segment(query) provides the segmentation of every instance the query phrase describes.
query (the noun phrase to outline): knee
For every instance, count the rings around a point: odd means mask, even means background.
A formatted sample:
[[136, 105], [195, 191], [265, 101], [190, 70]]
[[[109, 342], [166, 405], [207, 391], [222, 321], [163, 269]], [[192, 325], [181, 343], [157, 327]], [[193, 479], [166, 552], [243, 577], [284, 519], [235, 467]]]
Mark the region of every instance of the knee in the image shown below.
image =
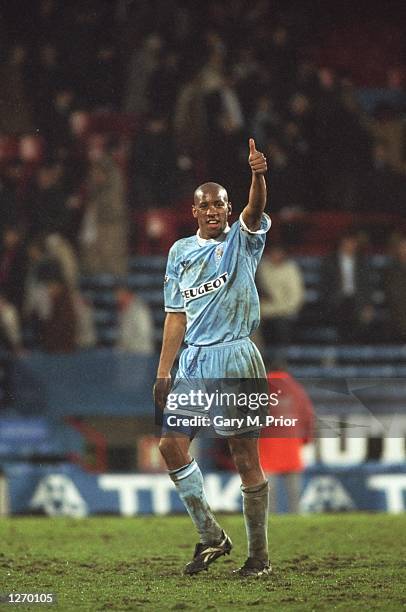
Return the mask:
[[164, 437], [160, 439], [158, 447], [161, 454], [165, 461], [166, 462], [168, 463], [172, 457], [174, 453], [174, 444], [172, 439], [168, 437]]
[[181, 442], [177, 439], [172, 437], [162, 437], [158, 446], [161, 454], [169, 470], [177, 469], [185, 465], [191, 461], [188, 451], [188, 444]]
[[232, 453], [233, 460], [238, 471], [240, 475], [248, 474], [259, 467], [258, 459], [244, 449], [240, 450], [234, 449]]

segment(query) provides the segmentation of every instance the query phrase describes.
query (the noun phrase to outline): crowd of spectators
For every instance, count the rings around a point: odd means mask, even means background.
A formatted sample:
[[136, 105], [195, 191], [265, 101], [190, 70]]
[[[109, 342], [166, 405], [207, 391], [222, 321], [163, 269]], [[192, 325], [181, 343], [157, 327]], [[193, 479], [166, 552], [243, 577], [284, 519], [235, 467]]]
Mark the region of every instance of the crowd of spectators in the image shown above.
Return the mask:
[[[57, 337], [57, 351], [91, 344], [92, 331], [84, 332], [87, 306], [79, 290], [79, 276], [107, 272], [120, 279], [127, 275], [129, 253], [143, 229], [132, 223], [133, 213], [154, 209], [174, 209], [188, 197], [198, 183], [209, 178], [225, 184], [237, 206], [243, 205], [247, 187], [247, 138], [252, 135], [270, 160], [273, 212], [331, 210], [398, 212], [406, 189], [405, 126], [406, 99], [401, 65], [387, 65], [387, 81], [380, 93], [375, 89], [373, 106], [367, 90], [358, 90], [349, 73], [319, 64], [311, 50], [318, 41], [302, 3], [225, 1], [194, 4], [184, 0], [63, 2], [59, 0], [36, 0], [28, 5], [17, 1], [1, 9], [0, 22], [4, 55], [0, 70], [0, 229], [1, 239], [0, 286], [2, 301], [14, 307], [23, 321], [35, 318], [36, 332], [46, 350], [56, 350], [46, 339], [65, 320], [64, 334]], [[21, 333], [11, 333], [15, 347], [21, 346]], [[1, 320], [16, 320], [8, 311]], [[77, 338], [78, 327], [87, 340]], [[296, 316], [297, 309], [281, 319]]]

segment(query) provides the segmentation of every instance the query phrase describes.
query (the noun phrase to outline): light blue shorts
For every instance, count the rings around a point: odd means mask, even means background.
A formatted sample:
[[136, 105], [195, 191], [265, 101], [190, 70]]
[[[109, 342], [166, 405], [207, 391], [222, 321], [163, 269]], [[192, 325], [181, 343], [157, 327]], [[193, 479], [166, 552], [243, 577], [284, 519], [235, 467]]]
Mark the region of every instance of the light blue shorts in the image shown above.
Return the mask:
[[180, 355], [179, 368], [164, 411], [164, 433], [172, 431], [185, 433], [193, 437], [200, 429], [202, 434], [211, 432], [223, 436], [243, 435], [261, 430], [262, 414], [267, 414], [268, 406], [257, 406], [255, 399], [257, 395], [268, 391], [265, 366], [257, 348], [249, 338], [208, 346], [190, 346]]
[[259, 351], [253, 342], [248, 338], [243, 338], [235, 341], [206, 346], [190, 346], [181, 353], [179, 364], [179, 368], [176, 379], [198, 378], [202, 379], [231, 378], [266, 378], [265, 366]]

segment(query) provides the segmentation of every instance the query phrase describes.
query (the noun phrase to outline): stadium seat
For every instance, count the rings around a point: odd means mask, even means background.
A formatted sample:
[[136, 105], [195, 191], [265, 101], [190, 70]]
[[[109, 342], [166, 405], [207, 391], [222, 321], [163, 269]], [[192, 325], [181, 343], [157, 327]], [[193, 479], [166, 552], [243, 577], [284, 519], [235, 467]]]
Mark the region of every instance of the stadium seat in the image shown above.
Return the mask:
[[32, 460], [41, 461], [62, 460], [67, 458], [74, 453], [84, 455], [85, 446], [83, 437], [76, 431], [62, 422], [45, 417], [34, 417], [12, 415], [0, 417], [0, 462]]
[[[296, 364], [322, 363], [330, 361], [333, 350], [336, 363], [356, 364], [369, 359], [371, 363], [392, 364], [398, 357], [402, 347], [375, 346], [367, 347], [336, 347], [338, 340], [337, 330], [328, 322], [320, 300], [320, 272], [322, 256], [308, 254], [294, 257], [302, 271], [305, 284], [305, 303], [295, 327], [295, 340], [298, 346], [288, 347], [288, 359]], [[130, 258], [128, 282], [132, 290], [136, 293], [150, 306], [153, 318], [157, 328], [155, 334], [157, 343], [161, 341], [164, 318], [162, 282], [165, 273], [166, 257], [161, 255], [137, 255]], [[114, 291], [116, 280], [112, 275], [105, 274], [81, 279], [84, 295], [90, 299], [94, 305], [96, 312], [95, 316], [99, 343], [106, 346], [112, 346], [116, 337], [116, 309]], [[370, 258], [373, 275], [374, 292], [373, 297], [378, 321], [385, 322], [387, 316], [383, 286], [383, 272], [389, 261], [386, 255], [374, 254]]]

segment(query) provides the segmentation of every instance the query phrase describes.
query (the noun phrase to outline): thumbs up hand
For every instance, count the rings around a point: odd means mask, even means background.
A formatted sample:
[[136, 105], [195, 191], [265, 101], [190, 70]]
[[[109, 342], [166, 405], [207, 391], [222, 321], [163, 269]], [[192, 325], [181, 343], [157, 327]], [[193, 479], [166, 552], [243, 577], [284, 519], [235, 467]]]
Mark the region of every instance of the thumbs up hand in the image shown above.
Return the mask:
[[255, 142], [253, 138], [249, 138], [249, 156], [248, 161], [251, 168], [253, 174], [258, 175], [264, 175], [267, 171], [267, 163], [264, 154], [256, 150]]

